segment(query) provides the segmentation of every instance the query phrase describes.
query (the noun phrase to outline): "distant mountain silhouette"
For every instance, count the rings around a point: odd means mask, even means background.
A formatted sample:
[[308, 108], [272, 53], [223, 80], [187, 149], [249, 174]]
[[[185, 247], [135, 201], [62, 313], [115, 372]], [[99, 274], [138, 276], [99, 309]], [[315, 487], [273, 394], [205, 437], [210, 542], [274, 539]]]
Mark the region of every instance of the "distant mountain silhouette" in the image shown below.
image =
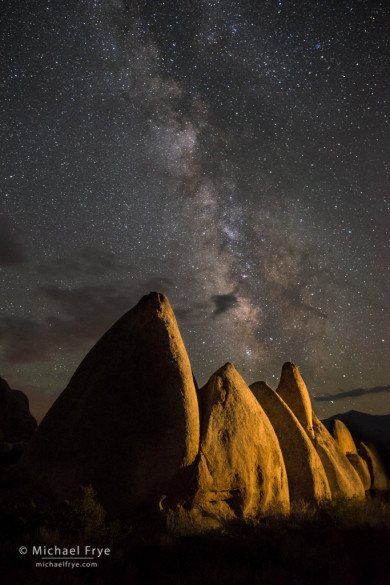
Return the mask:
[[356, 442], [362, 441], [365, 443], [373, 443], [376, 447], [380, 455], [387, 470], [390, 471], [390, 415], [373, 415], [352, 410], [349, 412], [332, 416], [322, 421], [327, 428], [333, 419], [339, 419], [347, 426]]

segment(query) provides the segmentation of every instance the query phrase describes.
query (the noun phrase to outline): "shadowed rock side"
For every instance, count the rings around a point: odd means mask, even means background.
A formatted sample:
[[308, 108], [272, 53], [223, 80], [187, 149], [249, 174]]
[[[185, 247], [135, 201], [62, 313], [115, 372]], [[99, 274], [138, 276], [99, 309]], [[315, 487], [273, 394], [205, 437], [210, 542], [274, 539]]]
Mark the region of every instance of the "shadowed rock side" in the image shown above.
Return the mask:
[[289, 498], [287, 476], [279, 443], [271, 423], [242, 378], [232, 364], [228, 363], [214, 374], [200, 392], [202, 407], [201, 437], [197, 489], [193, 505], [203, 516], [218, 519], [243, 518], [255, 518], [277, 513], [285, 513], [289, 511]]
[[390, 482], [385, 468], [378, 452], [374, 445], [371, 444], [367, 445], [361, 442], [359, 446], [359, 451], [361, 456], [367, 464], [371, 475], [371, 489], [379, 491], [390, 491]]
[[295, 415], [306, 432], [312, 438], [314, 438], [312, 415], [312, 409], [309, 394], [305, 384], [300, 374], [298, 367], [293, 362], [286, 362], [282, 368], [281, 378], [277, 390], [279, 395], [290, 408]]
[[0, 377], [0, 440], [12, 441], [17, 440], [29, 440], [35, 431], [37, 426], [37, 422], [30, 412], [29, 407], [29, 402], [27, 396], [22, 392], [18, 390], [12, 390], [4, 379]]
[[348, 460], [354, 468], [360, 478], [362, 483], [365, 491], [370, 490], [372, 481], [371, 476], [367, 462], [357, 453], [347, 453], [346, 456]]
[[371, 485], [371, 478], [369, 469], [367, 463], [362, 459], [358, 453], [355, 443], [349, 430], [343, 422], [337, 419], [330, 421], [329, 430], [338, 445], [358, 474], [365, 490], [369, 490]]
[[35, 432], [37, 425], [35, 418], [31, 414], [29, 408], [29, 402], [27, 396], [22, 392], [18, 390], [12, 390], [4, 379], [0, 378], [0, 467], [2, 468], [16, 462], [21, 456], [25, 450], [28, 442]]
[[162, 493], [169, 493], [178, 471], [194, 463], [199, 447], [199, 416], [197, 399], [189, 360], [180, 335], [172, 308], [164, 295], [151, 292], [125, 315], [98, 341], [79, 366], [67, 387], [48, 412], [22, 460], [21, 470], [38, 486], [42, 486], [58, 500], [67, 497], [81, 486], [91, 484], [97, 491], [99, 499], [108, 512], [121, 517], [143, 506], [157, 509]]
[[365, 496], [365, 490], [359, 476], [329, 432], [313, 412], [313, 425], [315, 437], [314, 441], [314, 445], [319, 455], [325, 470], [328, 479], [332, 497], [335, 498], [340, 496], [344, 497]]
[[301, 500], [317, 503], [332, 498], [326, 474], [320, 459], [310, 440], [296, 417], [288, 406], [274, 390], [264, 382], [256, 382], [249, 387], [268, 417], [277, 435], [282, 452], [287, 472], [290, 497], [291, 502], [297, 502]]

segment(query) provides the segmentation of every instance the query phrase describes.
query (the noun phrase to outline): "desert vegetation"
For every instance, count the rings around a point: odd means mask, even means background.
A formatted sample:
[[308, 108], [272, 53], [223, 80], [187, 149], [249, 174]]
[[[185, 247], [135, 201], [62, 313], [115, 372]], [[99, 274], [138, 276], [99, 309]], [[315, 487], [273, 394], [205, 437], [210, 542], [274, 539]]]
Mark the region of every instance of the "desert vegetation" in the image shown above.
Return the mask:
[[[383, 585], [388, 582], [387, 550], [390, 539], [390, 499], [383, 495], [374, 495], [361, 499], [336, 499], [317, 506], [303, 501], [294, 505], [289, 515], [274, 515], [257, 522], [236, 520], [226, 522], [223, 529], [196, 535], [180, 536], [167, 533], [164, 525], [157, 520], [144, 518], [133, 525], [116, 521], [111, 523], [91, 486], [84, 486], [74, 501], [64, 503], [62, 508], [40, 510], [19, 506], [2, 513], [1, 526], [3, 544], [0, 561], [7, 584], [24, 583], [44, 584], [53, 582], [70, 585], [84, 583], [95, 585], [110, 583], [141, 585], [150, 583], [163, 585], [234, 584], [327, 584], [337, 582], [347, 585]], [[98, 566], [78, 569], [36, 567], [31, 555], [21, 556], [18, 551], [21, 545], [28, 547], [41, 545], [67, 547], [86, 544], [110, 547], [111, 555], [98, 560]]]

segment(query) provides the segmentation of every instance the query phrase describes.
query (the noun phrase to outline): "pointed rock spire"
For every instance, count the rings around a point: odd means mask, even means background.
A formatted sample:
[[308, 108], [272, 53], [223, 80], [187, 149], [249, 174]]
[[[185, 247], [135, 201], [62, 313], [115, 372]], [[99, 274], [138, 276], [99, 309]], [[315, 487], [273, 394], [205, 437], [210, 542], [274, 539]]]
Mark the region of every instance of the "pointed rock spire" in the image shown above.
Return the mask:
[[313, 443], [320, 457], [326, 473], [333, 498], [338, 497], [346, 497], [365, 496], [365, 491], [362, 482], [359, 476], [332, 436], [313, 412], [313, 425], [315, 438]]
[[270, 422], [248, 387], [233, 365], [228, 363], [212, 375], [205, 387], [200, 390], [202, 418], [200, 452], [197, 493], [195, 499], [195, 505], [203, 514], [216, 518], [251, 518], [268, 515], [274, 512], [287, 512], [289, 508], [289, 497], [286, 471], [278, 440]]
[[157, 508], [161, 495], [168, 492], [178, 470], [194, 463], [199, 447], [199, 411], [190, 363], [180, 335], [174, 314], [167, 298], [162, 294], [150, 293], [113, 325], [91, 350], [77, 369], [68, 386], [54, 404], [44, 419], [22, 462], [24, 472], [38, 485], [43, 486], [58, 499], [68, 497], [82, 485], [91, 485], [96, 489], [99, 499], [108, 511], [123, 518], [129, 512], [142, 506]]
[[364, 487], [365, 491], [368, 491], [371, 487], [371, 476], [367, 462], [357, 453], [347, 453], [346, 456], [348, 460], [351, 464], [357, 473]]
[[364, 495], [364, 488], [359, 476], [333, 438], [321, 422], [312, 411], [310, 399], [306, 386], [300, 374], [297, 366], [293, 362], [288, 362], [283, 365], [281, 377], [277, 392], [288, 405], [296, 416], [311, 440], [322, 462], [330, 487], [332, 497], [344, 496], [349, 497]]
[[249, 387], [268, 417], [277, 435], [281, 448], [287, 472], [290, 497], [291, 503], [303, 500], [317, 503], [332, 498], [326, 474], [320, 459], [308, 436], [292, 411], [279, 395], [265, 382], [256, 382]]
[[312, 438], [314, 438], [313, 430], [312, 411], [311, 403], [308, 391], [297, 366], [292, 362], [286, 362], [283, 366], [280, 381], [277, 390], [279, 395], [290, 408], [297, 418], [308, 435]]
[[351, 453], [357, 454], [357, 449], [355, 443], [349, 430], [343, 422], [338, 419], [333, 419], [330, 423], [329, 430], [337, 443], [344, 454]]
[[371, 483], [371, 478], [367, 462], [359, 455], [354, 441], [350, 432], [346, 425], [338, 419], [333, 419], [330, 423], [329, 428], [330, 432], [338, 445], [358, 474], [361, 480], [365, 490], [370, 489]]

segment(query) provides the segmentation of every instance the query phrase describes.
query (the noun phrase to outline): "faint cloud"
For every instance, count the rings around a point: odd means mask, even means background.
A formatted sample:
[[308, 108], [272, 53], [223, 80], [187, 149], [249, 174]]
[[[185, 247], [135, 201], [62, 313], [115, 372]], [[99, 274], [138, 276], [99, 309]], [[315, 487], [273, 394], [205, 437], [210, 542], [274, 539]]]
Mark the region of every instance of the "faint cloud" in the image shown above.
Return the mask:
[[173, 280], [165, 277], [156, 276], [149, 279], [143, 284], [143, 288], [148, 289], [152, 291], [161, 292], [163, 293], [170, 290], [176, 286]]
[[213, 315], [216, 316], [226, 312], [234, 307], [238, 304], [238, 299], [236, 295], [232, 293], [228, 293], [230, 294], [216, 295], [211, 297], [211, 301], [215, 304], [215, 308], [213, 311]]
[[120, 261], [117, 255], [111, 253], [99, 248], [90, 247], [86, 247], [74, 251], [70, 256], [51, 259], [40, 266], [38, 270], [41, 275], [53, 277], [61, 277], [62, 280], [70, 280], [82, 276], [101, 276], [110, 272], [114, 272], [128, 273], [134, 271], [134, 266]]
[[314, 400], [318, 402], [329, 402], [330, 400], [335, 401], [340, 400], [346, 398], [357, 397], [367, 395], [382, 393], [382, 392], [389, 393], [390, 391], [390, 385], [385, 386], [378, 386], [371, 388], [364, 388], [354, 389], [338, 393], [339, 394], [331, 395], [330, 394], [314, 397]]
[[189, 302], [183, 299], [182, 301], [186, 306], [175, 305], [174, 311], [176, 316], [177, 320], [183, 323], [186, 323], [187, 326], [194, 325], [200, 322], [204, 316], [208, 314], [209, 310], [209, 304], [201, 302], [193, 302], [190, 307], [188, 306]]
[[20, 229], [5, 216], [0, 216], [0, 266], [13, 266], [22, 263], [26, 260], [25, 251], [21, 242]]
[[49, 346], [47, 336], [47, 326], [28, 317], [2, 317], [0, 320], [0, 345], [3, 361], [13, 364], [24, 362], [33, 362], [48, 359], [48, 354]]
[[[4, 361], [11, 364], [45, 361], [50, 361], [59, 351], [70, 352], [85, 349], [100, 338], [121, 316], [132, 308], [139, 300], [139, 283], [116, 281], [109, 284], [93, 284], [72, 288], [66, 288], [53, 284], [42, 285], [35, 290], [37, 294], [54, 303], [57, 310], [41, 320], [28, 317], [0, 316], [0, 346], [1, 356]], [[165, 282], [165, 287], [171, 287], [175, 284], [168, 278], [156, 276], [141, 284], [143, 289], [155, 288], [160, 289]], [[185, 318], [189, 315], [183, 310], [181, 316]]]
[[185, 321], [190, 321], [193, 315], [193, 310], [189, 308], [177, 308], [179, 309], [175, 309], [175, 315], [178, 320]]
[[8, 316], [0, 318], [0, 346], [3, 360], [10, 363], [16, 363], [46, 361], [50, 360], [53, 354], [59, 350], [72, 351], [84, 348], [92, 342], [97, 341], [104, 332], [118, 319], [136, 303], [137, 295], [130, 286], [124, 283], [118, 282], [108, 285], [89, 285], [73, 289], [66, 289], [53, 285], [40, 286], [36, 291], [54, 302], [58, 308], [58, 315], [50, 315], [41, 321], [36, 320], [29, 317], [20, 317]]

